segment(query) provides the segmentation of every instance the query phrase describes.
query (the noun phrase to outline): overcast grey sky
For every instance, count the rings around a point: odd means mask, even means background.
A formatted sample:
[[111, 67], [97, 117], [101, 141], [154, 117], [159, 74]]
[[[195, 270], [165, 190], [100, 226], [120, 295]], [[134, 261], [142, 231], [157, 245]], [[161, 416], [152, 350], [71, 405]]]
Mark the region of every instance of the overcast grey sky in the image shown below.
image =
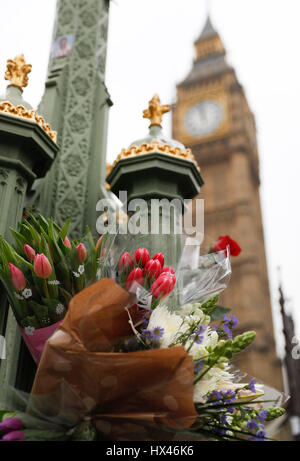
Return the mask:
[[[300, 0], [210, 0], [211, 21], [219, 32], [227, 50], [228, 61], [235, 67], [240, 83], [244, 86], [250, 106], [256, 117], [261, 170], [261, 193], [271, 291], [274, 311], [278, 314], [277, 291], [277, 265], [282, 266], [282, 277], [286, 295], [291, 299], [287, 307], [293, 310], [298, 319], [298, 331], [300, 335], [300, 295], [298, 289], [300, 284], [298, 263], [300, 259], [299, 240], [300, 234], [299, 197], [300, 137], [300, 58], [299, 54], [300, 32]], [[142, 111], [154, 93], [158, 92], [163, 103], [174, 102], [176, 96], [175, 85], [185, 77], [191, 66], [194, 54], [193, 42], [198, 36], [205, 21], [207, 0], [115, 0], [111, 3], [106, 82], [114, 104], [110, 113], [108, 145], [108, 160], [112, 161], [124, 147], [147, 132], [147, 120], [142, 118]], [[24, 92], [24, 96], [33, 106], [37, 106], [42, 96], [46, 74], [55, 10], [55, 0], [0, 0], [1, 23], [0, 34], [0, 76], [4, 74], [6, 60], [22, 52], [33, 67], [28, 88]], [[167, 114], [164, 121], [165, 134], [171, 134], [171, 116]], [[276, 316], [275, 326], [280, 339], [280, 319]], [[0, 77], [0, 92], [4, 92], [6, 82]]]

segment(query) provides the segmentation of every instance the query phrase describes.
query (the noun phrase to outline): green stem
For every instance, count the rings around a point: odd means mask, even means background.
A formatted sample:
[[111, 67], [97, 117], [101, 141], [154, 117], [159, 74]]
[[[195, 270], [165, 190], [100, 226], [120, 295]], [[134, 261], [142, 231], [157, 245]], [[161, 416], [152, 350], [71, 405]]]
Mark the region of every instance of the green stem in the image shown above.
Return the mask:
[[49, 293], [47, 282], [46, 278], [45, 280], [44, 278], [43, 280], [45, 295], [47, 298], [50, 298]]
[[220, 354], [217, 358], [203, 373], [198, 377], [194, 380], [194, 385], [203, 378], [204, 375], [216, 364], [222, 355], [222, 353], [220, 353]]

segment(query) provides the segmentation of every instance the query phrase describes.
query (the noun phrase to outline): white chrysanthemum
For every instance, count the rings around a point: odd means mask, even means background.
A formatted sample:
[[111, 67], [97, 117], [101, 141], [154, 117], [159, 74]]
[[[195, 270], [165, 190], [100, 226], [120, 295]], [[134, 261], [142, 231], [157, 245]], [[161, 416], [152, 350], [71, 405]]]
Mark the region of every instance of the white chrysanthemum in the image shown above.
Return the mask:
[[200, 304], [198, 303], [188, 303], [190, 304], [185, 304], [185, 305], [181, 307], [179, 312], [182, 317], [187, 316], [185, 315], [190, 315], [199, 310], [200, 306]]
[[164, 329], [164, 332], [160, 340], [160, 345], [164, 348], [169, 346], [174, 340], [179, 331], [182, 332], [186, 330], [189, 326], [183, 324], [183, 319], [178, 315], [169, 311], [166, 306], [160, 305], [155, 308], [151, 315], [149, 323], [147, 329], [152, 330], [156, 327], [160, 327]]
[[206, 395], [210, 392], [217, 390], [224, 389], [231, 389], [233, 385], [232, 383], [233, 375], [229, 371], [221, 369], [217, 367], [212, 367], [207, 373], [194, 387], [194, 401], [197, 402], [204, 403], [206, 400]]
[[210, 318], [208, 315], [204, 314], [202, 310], [200, 309], [201, 305], [202, 304], [196, 303], [192, 303], [194, 304], [187, 304], [181, 307], [179, 311], [177, 313], [183, 318], [184, 318], [186, 322], [188, 318], [192, 320], [193, 319], [197, 320], [195, 321], [200, 321], [201, 324], [209, 324], [210, 322]]
[[[218, 342], [218, 336], [217, 332], [213, 330], [209, 327], [207, 327], [207, 329], [200, 335], [204, 337], [201, 343], [201, 344], [194, 343], [190, 349], [189, 352], [193, 357], [195, 361], [201, 359], [207, 355], [207, 351], [206, 348], [209, 347], [214, 348]], [[189, 347], [189, 343], [188, 342], [187, 347], [188, 348]]]

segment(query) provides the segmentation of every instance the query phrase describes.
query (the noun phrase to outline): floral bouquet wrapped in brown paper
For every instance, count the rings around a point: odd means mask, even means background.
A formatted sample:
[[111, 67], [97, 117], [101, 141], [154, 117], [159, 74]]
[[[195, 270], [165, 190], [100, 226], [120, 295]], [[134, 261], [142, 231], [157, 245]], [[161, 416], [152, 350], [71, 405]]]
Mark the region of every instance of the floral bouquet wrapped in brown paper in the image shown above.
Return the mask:
[[[115, 252], [118, 262], [113, 279], [105, 278], [79, 292], [71, 301], [66, 316], [46, 345], [35, 379], [26, 415], [14, 414], [11, 421], [7, 418], [0, 424], [6, 440], [19, 438], [37, 441], [43, 430], [43, 424], [51, 422], [58, 426], [49, 433], [49, 438], [71, 440], [170, 440], [174, 437], [208, 437], [225, 440], [264, 440], [267, 436], [265, 422], [283, 414], [284, 410], [278, 406], [282, 394], [276, 393], [269, 399], [266, 390], [252, 380], [242, 383], [230, 367], [230, 359], [251, 344], [256, 335], [252, 331], [233, 337], [233, 329], [238, 322], [236, 318], [227, 316], [228, 310], [217, 305], [218, 293], [226, 287], [230, 274], [229, 248], [199, 258], [198, 253], [191, 258], [191, 246], [184, 248], [175, 273], [168, 269], [166, 273], [174, 275], [165, 282], [161, 255], [154, 254], [160, 263], [150, 272], [156, 258], [148, 258], [147, 249], [129, 250], [127, 254]], [[145, 291], [147, 297], [152, 296], [149, 302], [139, 303]], [[140, 276], [129, 278], [133, 270]], [[157, 285], [165, 288], [157, 292]], [[28, 422], [28, 414], [32, 419]]]

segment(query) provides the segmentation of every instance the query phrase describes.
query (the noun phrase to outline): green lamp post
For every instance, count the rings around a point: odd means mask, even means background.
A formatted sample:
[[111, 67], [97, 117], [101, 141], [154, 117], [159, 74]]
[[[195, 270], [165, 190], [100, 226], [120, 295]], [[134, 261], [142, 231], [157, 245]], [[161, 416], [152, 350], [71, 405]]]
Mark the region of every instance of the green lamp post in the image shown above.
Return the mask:
[[[45, 121], [29, 104], [25, 102], [22, 96], [23, 88], [28, 84], [28, 74], [31, 70], [31, 65], [25, 63], [24, 55], [20, 55], [13, 60], [8, 60], [5, 79], [10, 81], [4, 96], [0, 97], [0, 208], [1, 212], [0, 227], [0, 233], [9, 241], [11, 237], [9, 230], [10, 225], [14, 229], [23, 216], [24, 201], [26, 192], [35, 179], [43, 177], [49, 169], [57, 153], [56, 134]], [[15, 384], [20, 344], [20, 337], [12, 311], [8, 310], [6, 298], [2, 293], [0, 300], [0, 333], [6, 338], [6, 360], [1, 360], [0, 373], [0, 388], [3, 383]]]
[[[127, 191], [127, 204], [136, 199], [143, 199], [147, 201], [148, 225], [147, 231], [151, 234], [152, 252], [164, 250], [166, 258], [168, 264], [176, 264], [181, 247], [180, 248], [182, 215], [184, 211], [184, 200], [192, 199], [199, 193], [203, 182], [197, 163], [190, 149], [186, 149], [182, 144], [172, 139], [168, 139], [163, 135], [161, 125], [162, 115], [170, 110], [168, 105], [161, 105], [159, 97], [155, 95], [149, 103], [149, 107], [144, 111], [143, 116], [150, 119], [149, 135], [144, 138], [133, 142], [128, 149], [123, 149], [116, 159], [110, 172], [106, 178], [111, 190], [122, 199], [120, 192]], [[159, 219], [153, 219], [153, 199], [159, 199]], [[164, 229], [162, 223], [170, 221], [170, 226]], [[171, 202], [176, 206], [167, 206]], [[162, 205], [164, 200], [166, 206]]]

